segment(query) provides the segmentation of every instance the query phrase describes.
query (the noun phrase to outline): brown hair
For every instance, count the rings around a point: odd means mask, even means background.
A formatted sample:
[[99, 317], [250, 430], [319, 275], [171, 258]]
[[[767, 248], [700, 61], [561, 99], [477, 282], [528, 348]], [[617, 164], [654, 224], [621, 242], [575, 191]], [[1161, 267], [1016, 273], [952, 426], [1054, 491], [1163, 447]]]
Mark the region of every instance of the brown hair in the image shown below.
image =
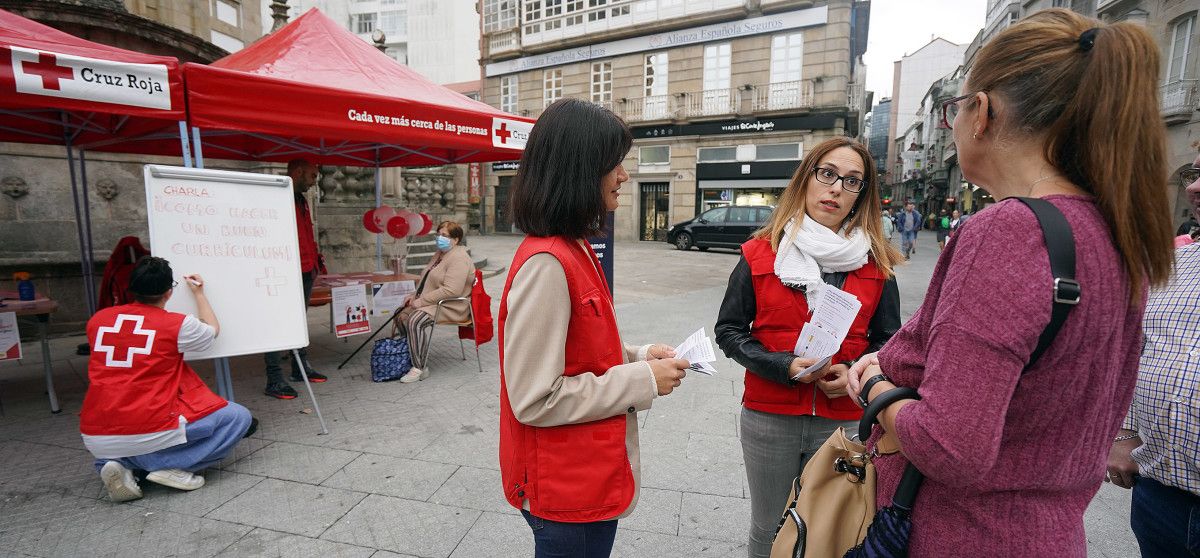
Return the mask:
[[823, 142], [805, 155], [779, 200], [779, 204], [765, 225], [753, 234], [753, 238], [769, 240], [773, 251], [778, 251], [778, 246], [783, 240], [785, 226], [794, 217], [802, 220], [805, 216], [805, 203], [809, 181], [822, 159], [835, 149], [846, 147], [853, 149], [862, 159], [865, 185], [858, 197], [847, 221], [851, 229], [861, 228], [868, 238], [877, 268], [889, 279], [893, 274], [893, 266], [902, 259], [901, 253], [884, 237], [882, 230], [882, 212], [874, 159], [866, 147], [856, 141], [843, 137], [837, 137]]
[[1109, 227], [1131, 282], [1131, 301], [1141, 296], [1144, 281], [1156, 286], [1168, 280], [1173, 261], [1172, 236], [1168, 217], [1166, 142], [1158, 104], [1159, 51], [1152, 37], [1140, 25], [1124, 22], [1107, 25], [1064, 9], [1044, 10], [1001, 32], [980, 50], [968, 81], [971, 88], [999, 93], [1014, 109], [998, 124], [1018, 127], [1021, 134], [1046, 134], [1045, 158], [1072, 182], [1092, 194]]
[[441, 221], [435, 230], [435, 233], [445, 228], [450, 238], [458, 240], [459, 245], [465, 245], [464, 229], [457, 222], [449, 220]]

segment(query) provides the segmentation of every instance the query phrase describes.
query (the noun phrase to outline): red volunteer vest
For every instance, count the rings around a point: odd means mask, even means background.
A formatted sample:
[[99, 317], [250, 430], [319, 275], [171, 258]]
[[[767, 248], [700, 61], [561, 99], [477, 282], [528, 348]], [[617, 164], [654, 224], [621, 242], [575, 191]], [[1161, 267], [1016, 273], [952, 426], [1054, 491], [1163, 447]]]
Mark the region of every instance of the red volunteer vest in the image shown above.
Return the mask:
[[297, 196], [295, 207], [299, 245], [301, 272], [307, 273], [317, 269], [319, 260], [319, 250], [315, 238], [310, 209], [306, 199], [302, 196]]
[[95, 436], [145, 434], [177, 429], [180, 414], [192, 423], [225, 406], [227, 402], [212, 392], [184, 361], [177, 344], [184, 315], [147, 305], [135, 303], [105, 309], [96, 313], [87, 323], [87, 336], [92, 349], [88, 367], [89, 385], [80, 414], [80, 430], [82, 434]]
[[[774, 273], [775, 254], [767, 240], [755, 239], [742, 244], [743, 254], [749, 264], [756, 301], [756, 315], [750, 334], [771, 351], [792, 352], [800, 333], [810, 314], [805, 295], [801, 291], [785, 286]], [[745, 379], [744, 406], [757, 411], [788, 415], [813, 415], [840, 420], [856, 420], [861, 418], [861, 409], [848, 397], [830, 399], [813, 384], [785, 385], [765, 379], [748, 370]], [[862, 302], [862, 307], [839, 351], [831, 358], [833, 363], [858, 359], [868, 348], [867, 329], [882, 294], [885, 278], [871, 257], [866, 265], [847, 274], [842, 290], [855, 295]]]
[[499, 318], [499, 340], [501, 373], [499, 458], [505, 498], [519, 510], [527, 499], [530, 513], [541, 518], [563, 522], [589, 522], [613, 519], [628, 509], [634, 494], [634, 480], [626, 449], [626, 414], [590, 422], [552, 427], [535, 427], [519, 423], [512, 411], [505, 382], [504, 338], [508, 295], [513, 279], [527, 260], [537, 253], [550, 253], [560, 262], [565, 272], [571, 303], [571, 316], [567, 331], [565, 377], [589, 372], [602, 376], [610, 367], [623, 363], [624, 356], [607, 282], [597, 269], [599, 264], [593, 251], [572, 239], [557, 237], [526, 237], [515, 255], [502, 296]]

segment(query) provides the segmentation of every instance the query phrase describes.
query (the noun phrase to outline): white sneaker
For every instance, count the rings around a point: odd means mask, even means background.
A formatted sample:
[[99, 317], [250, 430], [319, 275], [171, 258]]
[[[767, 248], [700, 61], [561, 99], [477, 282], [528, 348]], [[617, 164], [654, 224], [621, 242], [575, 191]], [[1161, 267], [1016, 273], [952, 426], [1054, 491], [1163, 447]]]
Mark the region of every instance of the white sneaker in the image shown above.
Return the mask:
[[189, 491], [197, 489], [203, 486], [205, 481], [203, 477], [180, 469], [165, 469], [151, 472], [147, 475], [146, 480], [162, 485], [182, 490]]
[[132, 472], [116, 461], [107, 461], [101, 470], [100, 474], [111, 501], [116, 502], [124, 502], [142, 498], [143, 494]]
[[429, 374], [421, 369], [414, 366], [400, 380], [401, 383], [413, 383], [425, 379]]

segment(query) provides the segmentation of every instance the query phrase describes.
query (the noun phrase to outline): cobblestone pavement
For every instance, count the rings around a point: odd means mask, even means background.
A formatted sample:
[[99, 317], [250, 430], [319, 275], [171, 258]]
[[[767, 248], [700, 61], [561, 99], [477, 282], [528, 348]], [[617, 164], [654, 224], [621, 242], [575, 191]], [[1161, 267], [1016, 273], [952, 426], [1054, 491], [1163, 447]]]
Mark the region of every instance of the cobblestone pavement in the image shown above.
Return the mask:
[[[415, 384], [371, 383], [365, 351], [340, 370], [335, 367], [363, 338], [339, 341], [330, 334], [328, 308], [309, 309], [313, 364], [332, 379], [314, 388], [331, 433], [321, 436], [307, 396], [287, 402], [264, 397], [261, 357], [233, 358], [236, 400], [250, 408], [262, 424], [219, 468], [205, 472], [207, 486], [189, 494], [143, 482], [145, 498], [126, 504], [110, 504], [79, 438], [77, 414], [85, 388], [86, 360], [73, 354], [80, 337], [53, 340], [55, 379], [65, 412], [48, 414], [37, 344], [27, 342], [25, 362], [0, 364], [0, 556], [109, 556], [516, 557], [532, 555], [532, 538], [522, 518], [501, 497], [497, 458], [498, 416], [498, 361], [495, 341], [481, 348], [482, 375], [470, 350], [462, 361], [452, 330], [436, 330], [429, 379]], [[620, 523], [614, 557], [744, 557], [749, 507], [737, 425], [743, 371], [722, 357], [717, 377], [690, 376], [679, 389], [639, 415], [643, 453], [643, 492], [634, 515]], [[618, 243], [616, 250], [616, 304], [622, 332], [626, 341], [678, 343], [701, 325], [711, 330], [729, 272], [738, 259], [734, 251], [677, 252], [664, 243]], [[1128, 557], [1138, 554], [1128, 527], [1129, 492], [1104, 486], [1087, 513], [1089, 556]], [[899, 270], [905, 319], [920, 305], [937, 253], [931, 238], [923, 238], [913, 262]], [[492, 267], [508, 265], [519, 237], [469, 237], [473, 251], [487, 256]], [[497, 304], [506, 274], [500, 273], [485, 281]], [[197, 371], [211, 381], [211, 366], [202, 362]]]

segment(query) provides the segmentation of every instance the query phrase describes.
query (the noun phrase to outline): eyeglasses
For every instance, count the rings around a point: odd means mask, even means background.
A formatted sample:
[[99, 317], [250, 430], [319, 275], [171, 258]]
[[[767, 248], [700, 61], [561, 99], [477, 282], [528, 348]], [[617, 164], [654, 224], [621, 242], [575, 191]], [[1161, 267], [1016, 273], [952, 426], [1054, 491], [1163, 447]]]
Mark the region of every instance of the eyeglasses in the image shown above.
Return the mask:
[[178, 281], [174, 280], [173, 279], [171, 287], [172, 289], [178, 286]]
[[835, 185], [840, 179], [842, 188], [848, 192], [858, 194], [867, 184], [865, 180], [851, 176], [841, 176], [831, 169], [821, 167], [817, 167], [814, 172], [817, 180], [823, 184], [830, 185]]
[[1194, 183], [1198, 180], [1200, 180], [1200, 168], [1193, 168], [1182, 169], [1179, 173], [1179, 177], [1181, 186], [1186, 187]]
[[[979, 92], [975, 92], [947, 100], [942, 103], [942, 118], [941, 125], [948, 129], [952, 129], [952, 125], [960, 109], [959, 103], [964, 100], [971, 99]], [[989, 104], [988, 111], [988, 118], [994, 118], [991, 106]]]

